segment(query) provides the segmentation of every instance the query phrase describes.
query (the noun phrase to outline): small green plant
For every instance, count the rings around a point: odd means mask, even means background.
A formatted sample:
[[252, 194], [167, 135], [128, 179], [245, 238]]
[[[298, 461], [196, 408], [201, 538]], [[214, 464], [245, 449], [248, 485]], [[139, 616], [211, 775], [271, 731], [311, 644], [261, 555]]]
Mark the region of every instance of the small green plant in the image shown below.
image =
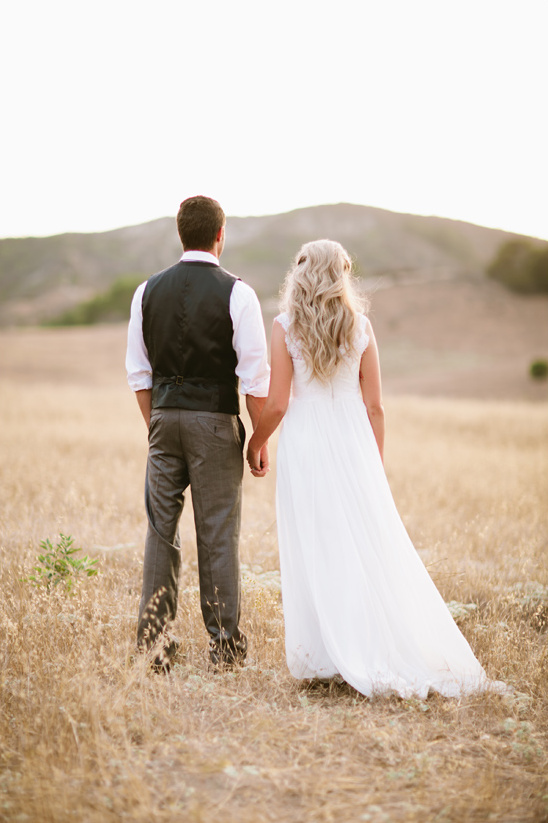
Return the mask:
[[530, 366], [530, 374], [532, 378], [539, 379], [545, 379], [548, 375], [548, 361], [541, 359], [532, 362]]
[[73, 546], [74, 541], [73, 537], [60, 534], [58, 543], [54, 546], [48, 538], [39, 544], [43, 553], [38, 556], [38, 564], [33, 568], [34, 573], [27, 579], [37, 585], [44, 585], [48, 591], [63, 583], [69, 594], [75, 584], [81, 576], [91, 577], [97, 575], [99, 571], [95, 567], [98, 561], [97, 559], [90, 559], [87, 555], [81, 558], [75, 558], [75, 554], [83, 550]]

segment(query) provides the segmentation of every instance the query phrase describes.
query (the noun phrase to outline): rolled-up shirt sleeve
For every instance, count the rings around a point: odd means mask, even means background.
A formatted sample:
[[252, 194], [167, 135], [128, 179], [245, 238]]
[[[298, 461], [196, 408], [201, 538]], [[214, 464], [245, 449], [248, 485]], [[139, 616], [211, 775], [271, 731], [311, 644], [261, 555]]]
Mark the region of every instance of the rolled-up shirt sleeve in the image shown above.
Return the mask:
[[128, 330], [128, 338], [126, 358], [126, 366], [128, 383], [133, 392], [152, 388], [152, 370], [143, 336], [142, 325], [142, 298], [146, 286], [146, 282], [138, 287], [132, 299], [130, 320]]
[[240, 390], [243, 395], [249, 394], [258, 397], [266, 397], [268, 393], [270, 376], [270, 370], [268, 362], [266, 338], [260, 303], [253, 289], [242, 281], [236, 281], [231, 293], [230, 304], [230, 312], [234, 328], [233, 345], [238, 361], [236, 369], [236, 373], [240, 380]]

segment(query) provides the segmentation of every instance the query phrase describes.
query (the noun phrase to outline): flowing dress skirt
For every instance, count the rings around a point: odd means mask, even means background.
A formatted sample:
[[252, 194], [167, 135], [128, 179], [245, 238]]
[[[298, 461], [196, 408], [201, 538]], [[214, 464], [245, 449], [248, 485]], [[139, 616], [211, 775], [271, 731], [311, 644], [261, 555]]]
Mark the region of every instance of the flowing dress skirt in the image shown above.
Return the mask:
[[364, 696], [380, 693], [425, 697], [431, 689], [449, 697], [480, 690], [505, 691], [504, 684], [489, 680], [455, 622], [411, 542], [395, 506], [362, 397], [305, 397], [291, 400], [280, 436], [277, 460], [277, 510], [287, 662], [291, 673], [298, 678], [329, 678], [338, 673]]

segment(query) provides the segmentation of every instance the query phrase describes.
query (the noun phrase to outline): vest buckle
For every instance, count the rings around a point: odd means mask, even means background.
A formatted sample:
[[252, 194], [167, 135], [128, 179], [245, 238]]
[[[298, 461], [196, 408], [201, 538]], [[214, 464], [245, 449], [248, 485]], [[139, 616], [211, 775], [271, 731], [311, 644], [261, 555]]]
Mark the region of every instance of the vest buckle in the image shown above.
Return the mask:
[[176, 385], [180, 386], [183, 384], [183, 380], [184, 380], [183, 376], [177, 375], [175, 381]]

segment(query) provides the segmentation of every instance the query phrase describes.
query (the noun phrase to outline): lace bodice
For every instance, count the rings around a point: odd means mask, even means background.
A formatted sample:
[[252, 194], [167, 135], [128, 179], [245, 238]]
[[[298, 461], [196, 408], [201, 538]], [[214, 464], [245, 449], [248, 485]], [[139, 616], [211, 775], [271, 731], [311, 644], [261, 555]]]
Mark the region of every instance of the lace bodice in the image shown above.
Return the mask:
[[275, 318], [284, 330], [287, 349], [292, 359], [294, 370], [292, 388], [292, 399], [318, 400], [323, 398], [330, 399], [361, 398], [359, 382], [359, 372], [360, 360], [369, 342], [369, 337], [366, 331], [367, 325], [367, 319], [364, 315], [360, 317], [360, 329], [353, 350], [345, 356], [337, 371], [328, 384], [324, 384], [316, 379], [310, 380], [310, 371], [302, 356], [299, 341], [293, 339], [289, 333], [290, 319], [287, 313], [282, 313]]

